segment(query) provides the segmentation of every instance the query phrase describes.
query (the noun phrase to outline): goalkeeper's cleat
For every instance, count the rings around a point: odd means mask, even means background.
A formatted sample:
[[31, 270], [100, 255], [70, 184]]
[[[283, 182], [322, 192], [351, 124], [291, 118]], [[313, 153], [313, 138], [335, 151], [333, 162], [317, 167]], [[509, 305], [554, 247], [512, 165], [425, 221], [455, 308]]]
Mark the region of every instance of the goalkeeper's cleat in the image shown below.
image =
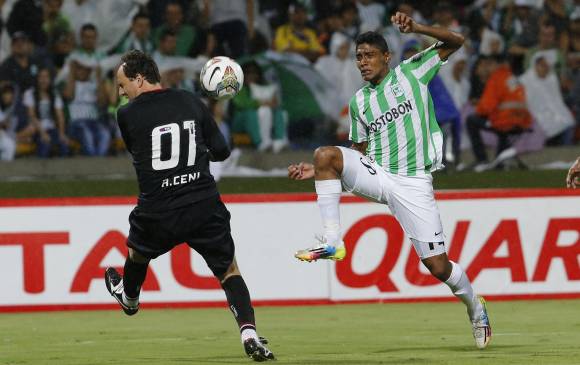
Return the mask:
[[265, 345], [269, 342], [264, 338], [260, 336], [258, 341], [254, 338], [250, 338], [244, 341], [243, 345], [246, 353], [248, 357], [257, 362], [272, 360], [276, 360], [274, 355]]
[[344, 246], [341, 241], [341, 246], [337, 247], [328, 244], [323, 241], [322, 240], [319, 244], [312, 247], [304, 250], [300, 250], [295, 253], [295, 257], [300, 260], [310, 262], [315, 261], [319, 259], [327, 259], [331, 260], [340, 261], [344, 259], [346, 255], [346, 250]]
[[491, 340], [492, 332], [485, 301], [483, 297], [478, 296], [478, 300], [482, 303], [483, 311], [480, 317], [477, 321], [473, 321], [472, 324], [473, 334], [477, 348], [482, 349], [486, 348]]
[[124, 290], [122, 277], [119, 274], [114, 268], [107, 268], [105, 275], [105, 281], [106, 287], [109, 292], [118, 302], [125, 313], [130, 316], [136, 314], [139, 309], [139, 305], [131, 306], [125, 303], [123, 299], [123, 294]]

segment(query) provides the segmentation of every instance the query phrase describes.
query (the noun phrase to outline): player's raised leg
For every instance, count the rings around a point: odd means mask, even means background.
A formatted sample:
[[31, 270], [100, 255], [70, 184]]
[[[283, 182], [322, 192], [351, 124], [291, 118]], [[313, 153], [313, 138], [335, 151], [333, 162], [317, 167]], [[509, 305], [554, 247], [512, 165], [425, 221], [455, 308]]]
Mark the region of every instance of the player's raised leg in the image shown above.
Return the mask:
[[105, 281], [106, 287], [110, 294], [117, 300], [126, 315], [135, 315], [139, 309], [139, 296], [141, 287], [145, 279], [149, 262], [149, 259], [140, 254], [132, 248], [129, 248], [129, 254], [125, 262], [123, 277], [115, 269], [110, 267], [106, 269], [105, 276]]
[[309, 178], [312, 174], [315, 179], [315, 187], [317, 195], [317, 202], [321, 215], [323, 227], [323, 236], [319, 239], [319, 243], [309, 248], [296, 252], [295, 257], [301, 260], [310, 262], [320, 259], [342, 260], [346, 256], [346, 252], [342, 241], [341, 232], [339, 205], [342, 189], [341, 176], [343, 165], [342, 153], [338, 147], [328, 146], [318, 148], [314, 153], [314, 165], [306, 164], [294, 165], [289, 167], [289, 175], [292, 179], [291, 171], [293, 167], [299, 170], [302, 175], [299, 179]]
[[256, 331], [256, 326], [254, 313], [249, 292], [244, 280], [238, 268], [234, 257], [234, 259], [225, 274], [219, 276], [218, 278], [225, 293], [229, 306], [236, 320], [240, 330], [241, 340], [247, 355], [255, 361], [275, 360], [275, 355], [265, 346], [268, 341], [258, 335]]
[[[421, 258], [424, 265], [428, 268], [432, 275], [449, 286], [453, 294], [461, 300], [466, 305], [469, 318], [472, 324], [472, 330], [476, 345], [480, 349], [484, 349], [489, 344], [492, 334], [491, 327], [484, 299], [474, 293], [473, 289], [468, 277], [459, 264], [449, 260], [446, 253], [442, 253], [433, 257]], [[412, 240], [417, 249], [417, 245], [428, 246], [430, 242], [420, 242]]]

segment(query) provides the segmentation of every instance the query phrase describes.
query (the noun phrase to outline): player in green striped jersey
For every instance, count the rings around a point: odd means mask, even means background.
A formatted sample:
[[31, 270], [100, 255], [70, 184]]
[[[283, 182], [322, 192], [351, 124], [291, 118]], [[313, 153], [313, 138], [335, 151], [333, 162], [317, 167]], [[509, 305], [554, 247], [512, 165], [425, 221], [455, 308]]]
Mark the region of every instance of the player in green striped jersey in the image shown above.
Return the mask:
[[356, 63], [362, 78], [369, 83], [355, 93], [349, 105], [351, 121], [350, 138], [353, 143], [351, 149], [331, 146], [318, 148], [314, 154], [314, 164], [304, 163], [289, 165], [288, 174], [291, 179], [300, 180], [314, 178], [324, 230], [319, 244], [296, 253], [296, 258], [308, 262], [320, 259], [341, 260], [346, 256], [340, 225], [339, 202], [342, 189], [387, 205], [406, 233], [423, 263], [437, 279], [445, 283], [466, 306], [477, 348], [485, 348], [491, 339], [491, 330], [484, 300], [474, 293], [470, 282], [462, 268], [447, 258], [441, 221], [434, 197], [431, 172], [441, 167], [442, 134], [436, 120], [428, 84], [448, 57], [463, 45], [464, 40], [461, 35], [446, 29], [419, 24], [405, 14], [398, 12], [391, 19], [401, 32], [422, 34], [439, 40], [434, 45], [404, 61], [394, 69], [389, 68], [390, 55], [387, 43], [381, 35], [375, 32], [362, 33], [356, 40]]

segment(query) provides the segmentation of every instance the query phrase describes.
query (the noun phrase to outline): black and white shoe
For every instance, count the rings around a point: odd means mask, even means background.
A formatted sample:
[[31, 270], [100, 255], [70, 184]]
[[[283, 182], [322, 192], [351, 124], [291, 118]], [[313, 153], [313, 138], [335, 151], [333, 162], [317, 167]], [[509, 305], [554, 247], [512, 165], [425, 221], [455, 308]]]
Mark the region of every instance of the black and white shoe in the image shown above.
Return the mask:
[[130, 306], [126, 304], [123, 300], [123, 294], [124, 290], [122, 277], [120, 275], [114, 268], [107, 268], [105, 274], [105, 281], [106, 287], [109, 292], [118, 302], [125, 313], [130, 316], [136, 314], [139, 309], [139, 305], [134, 306]]
[[250, 338], [244, 341], [244, 348], [247, 355], [253, 360], [257, 362], [261, 362], [271, 360], [276, 360], [274, 355], [265, 345], [269, 342], [264, 338], [259, 336], [259, 342], [254, 338]]

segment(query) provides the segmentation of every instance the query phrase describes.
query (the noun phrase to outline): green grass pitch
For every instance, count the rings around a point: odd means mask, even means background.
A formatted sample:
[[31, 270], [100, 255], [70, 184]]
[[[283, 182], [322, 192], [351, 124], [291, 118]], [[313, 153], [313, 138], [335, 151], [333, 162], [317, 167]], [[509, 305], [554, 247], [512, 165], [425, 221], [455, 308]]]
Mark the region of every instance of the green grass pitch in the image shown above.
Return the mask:
[[[0, 198], [64, 197], [83, 196], [135, 196], [139, 193], [136, 179], [124, 180], [86, 180], [78, 179], [63, 181], [56, 180], [36, 181], [20, 181], [16, 182], [0, 181]], [[477, 189], [500, 188], [565, 188], [566, 170], [517, 170], [515, 171], [489, 171], [482, 173], [469, 172], [452, 174], [438, 173], [434, 176], [434, 189]], [[239, 177], [229, 177], [221, 180], [218, 185], [220, 192], [226, 194], [307, 192], [314, 193], [314, 181], [292, 181], [284, 177], [259, 177], [255, 178]]]
[[[458, 303], [368, 304], [291, 307], [256, 307], [259, 332], [268, 338], [280, 364], [503, 364], [580, 364], [580, 300], [487, 302], [494, 333], [490, 346], [482, 351], [475, 348], [463, 305]], [[209, 309], [170, 309], [162, 310], [144, 309], [134, 317], [127, 317], [120, 311], [69, 312], [0, 314], [0, 364], [68, 365], [109, 364], [129, 365], [174, 364], [250, 364], [243, 351], [235, 323], [226, 307]]]

